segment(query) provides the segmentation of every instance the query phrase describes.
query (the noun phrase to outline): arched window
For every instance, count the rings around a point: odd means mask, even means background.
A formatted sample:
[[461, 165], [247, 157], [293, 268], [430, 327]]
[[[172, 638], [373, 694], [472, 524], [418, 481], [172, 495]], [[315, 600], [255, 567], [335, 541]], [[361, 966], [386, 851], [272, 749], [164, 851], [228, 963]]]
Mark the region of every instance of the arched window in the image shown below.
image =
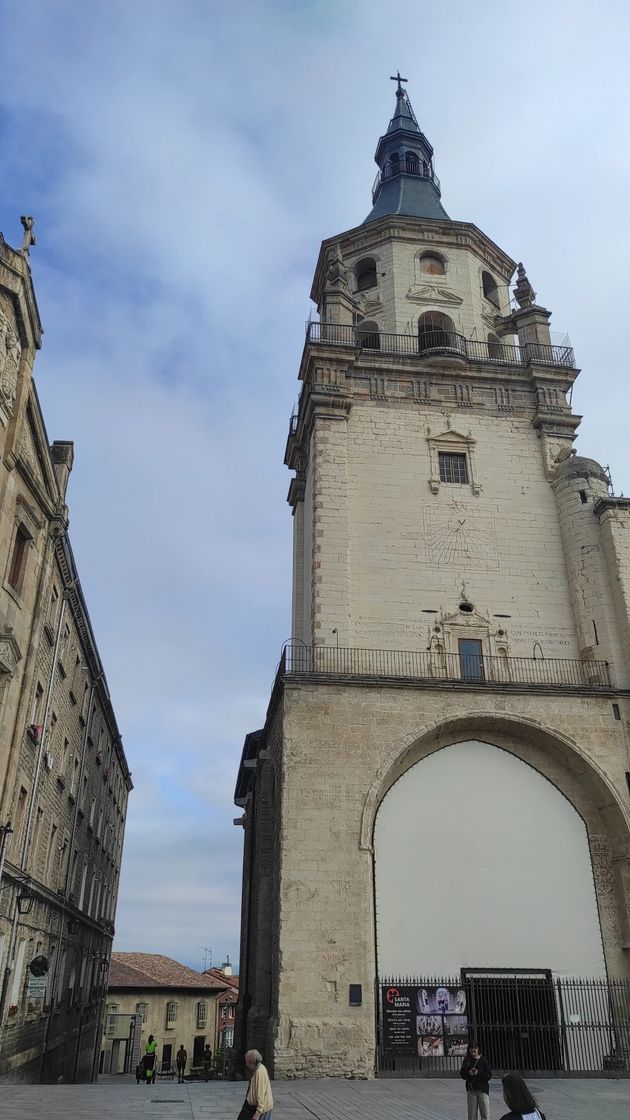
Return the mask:
[[389, 159], [389, 167], [390, 175], [395, 175], [399, 173], [400, 169], [400, 157], [398, 153], [392, 153]]
[[432, 252], [426, 252], [421, 255], [420, 260], [420, 271], [423, 274], [438, 275], [444, 275], [446, 270], [444, 259], [436, 253]]
[[500, 360], [502, 357], [502, 345], [497, 335], [491, 332], [487, 335], [488, 351], [488, 355], [490, 359]]
[[500, 308], [499, 293], [496, 281], [492, 275], [486, 271], [482, 271], [482, 284], [484, 296], [498, 309]]
[[361, 347], [372, 350], [380, 350], [380, 337], [378, 324], [376, 322], [364, 320], [358, 325], [358, 342]]
[[370, 258], [364, 258], [355, 266], [356, 288], [357, 291], [363, 291], [375, 287], [377, 284], [376, 263], [374, 259]]
[[418, 175], [419, 173], [419, 162], [418, 157], [415, 153], [407, 152], [405, 156], [405, 167], [407, 172], [411, 174]]
[[457, 348], [457, 343], [459, 339], [455, 332], [454, 324], [450, 318], [442, 312], [431, 311], [425, 313], [420, 317], [418, 326], [419, 334], [419, 350], [421, 354], [434, 349], [444, 349]]

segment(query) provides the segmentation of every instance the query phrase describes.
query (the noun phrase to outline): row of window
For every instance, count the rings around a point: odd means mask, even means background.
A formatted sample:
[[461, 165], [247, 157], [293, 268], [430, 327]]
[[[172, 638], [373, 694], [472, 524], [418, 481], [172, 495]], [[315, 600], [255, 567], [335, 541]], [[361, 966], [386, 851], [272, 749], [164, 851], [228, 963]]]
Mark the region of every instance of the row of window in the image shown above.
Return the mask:
[[[206, 1027], [208, 1020], [208, 1001], [202, 1000], [197, 1002], [196, 1009], [196, 1024], [198, 1029]], [[178, 1005], [177, 1001], [166, 1001], [165, 1018], [167, 1026], [171, 1026], [177, 1021]], [[229, 1022], [234, 1017], [234, 1004], [228, 1002], [221, 1006], [221, 1018], [223, 1022]], [[145, 1002], [137, 1002], [135, 1010], [136, 1014], [141, 1016], [142, 1022], [146, 1023], [149, 1005]], [[120, 1004], [110, 1003], [107, 1007], [107, 1014], [115, 1014], [120, 1012]]]
[[[355, 275], [356, 291], [361, 292], [377, 286], [377, 267], [375, 259], [367, 257], [359, 261], [354, 270]], [[421, 252], [418, 258], [418, 267], [421, 275], [445, 275], [447, 266], [447, 259], [437, 252], [431, 251]], [[482, 291], [485, 298], [498, 310], [500, 309], [500, 299], [498, 286], [496, 280], [490, 272], [483, 270], [481, 276]]]
[[[429, 311], [420, 316], [418, 322], [418, 348], [420, 355], [435, 350], [451, 350], [463, 353], [463, 340], [456, 330], [452, 319], [444, 313], [436, 311]], [[357, 327], [358, 341], [363, 348], [373, 350], [381, 350], [381, 338], [380, 327], [376, 321], [362, 320]], [[506, 350], [497, 335], [491, 332], [487, 336], [487, 358], [499, 360], [506, 357]]]
[[[82, 992], [94, 993], [101, 987], [101, 958], [97, 953], [86, 950], [75, 951], [66, 947], [62, 948], [57, 968], [58, 947], [52, 944], [46, 952], [49, 962], [46, 995], [43, 1001], [27, 1008], [27, 1012], [41, 1010], [44, 1003], [71, 1006]], [[23, 938], [18, 941], [15, 951], [15, 960], [8, 997], [9, 1016], [17, 1013], [26, 993], [26, 964], [43, 951], [43, 941], [32, 938]], [[6, 935], [0, 931], [0, 969], [4, 970], [4, 956]], [[50, 990], [54, 980], [55, 991]], [[79, 955], [80, 965], [77, 973]]]
[[[35, 812], [27, 855], [27, 867], [54, 891], [63, 888], [68, 873], [68, 892], [79, 909], [84, 909], [89, 916], [106, 921], [113, 921], [116, 898], [115, 884], [122, 846], [122, 834], [118, 837], [115, 855], [117, 861], [111, 860], [113, 869], [110, 876], [105, 875], [103, 868], [97, 869], [92, 874], [90, 890], [87, 897], [88, 861], [84, 859], [82, 870], [79, 876], [79, 851], [75, 847], [71, 858], [69, 848], [69, 835], [61, 833], [57, 822], [52, 821], [48, 835], [44, 838], [44, 811], [40, 804]], [[12, 840], [17, 861], [20, 857], [25, 838], [23, 833], [28, 795], [27, 789], [21, 785], [16, 805], [15, 824]], [[43, 868], [39, 865], [42, 843], [46, 844]], [[97, 831], [97, 836], [102, 824], [103, 814], [101, 809]]]

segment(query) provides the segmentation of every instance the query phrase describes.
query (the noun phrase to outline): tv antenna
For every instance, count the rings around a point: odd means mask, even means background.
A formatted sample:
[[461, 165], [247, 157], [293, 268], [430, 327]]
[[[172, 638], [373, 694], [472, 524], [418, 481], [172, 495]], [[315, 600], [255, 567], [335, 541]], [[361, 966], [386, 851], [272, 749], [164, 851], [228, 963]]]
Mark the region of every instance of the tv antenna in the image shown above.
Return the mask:
[[203, 969], [204, 973], [208, 968], [213, 968], [213, 953], [211, 948], [207, 947], [201, 947], [204, 954], [204, 960]]

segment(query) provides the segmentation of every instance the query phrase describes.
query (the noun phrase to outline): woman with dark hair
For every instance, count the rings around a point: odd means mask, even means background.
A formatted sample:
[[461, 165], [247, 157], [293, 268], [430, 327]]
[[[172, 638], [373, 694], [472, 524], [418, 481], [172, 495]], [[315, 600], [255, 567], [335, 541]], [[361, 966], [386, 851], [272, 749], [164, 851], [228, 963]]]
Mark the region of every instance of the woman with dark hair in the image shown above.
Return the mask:
[[475, 1042], [471, 1042], [460, 1070], [460, 1076], [465, 1080], [467, 1104], [468, 1120], [489, 1120], [489, 1083], [492, 1076], [492, 1071], [489, 1063], [486, 1058], [482, 1056], [479, 1045]]
[[510, 1110], [500, 1120], [546, 1120], [545, 1116], [538, 1107], [535, 1099], [528, 1088], [522, 1076], [517, 1073], [509, 1073], [502, 1078], [504, 1099]]

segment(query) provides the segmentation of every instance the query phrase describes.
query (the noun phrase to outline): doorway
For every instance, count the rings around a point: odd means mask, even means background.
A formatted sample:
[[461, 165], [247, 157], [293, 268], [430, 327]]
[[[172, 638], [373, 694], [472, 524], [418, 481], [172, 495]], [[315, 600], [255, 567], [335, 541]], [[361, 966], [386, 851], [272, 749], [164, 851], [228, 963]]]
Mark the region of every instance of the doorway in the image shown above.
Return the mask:
[[203, 1057], [205, 1045], [205, 1036], [194, 1036], [193, 1049], [192, 1067], [198, 1067], [203, 1065]]
[[470, 680], [481, 681], [485, 680], [482, 643], [481, 639], [460, 638], [458, 644], [461, 677], [465, 680]]
[[470, 1035], [476, 1039], [494, 1070], [531, 1070], [550, 1071], [562, 1069], [557, 1002], [550, 970], [462, 969], [462, 977], [467, 999]]
[[171, 1064], [172, 1052], [172, 1044], [163, 1044], [162, 1053], [162, 1069], [169, 1068]]

